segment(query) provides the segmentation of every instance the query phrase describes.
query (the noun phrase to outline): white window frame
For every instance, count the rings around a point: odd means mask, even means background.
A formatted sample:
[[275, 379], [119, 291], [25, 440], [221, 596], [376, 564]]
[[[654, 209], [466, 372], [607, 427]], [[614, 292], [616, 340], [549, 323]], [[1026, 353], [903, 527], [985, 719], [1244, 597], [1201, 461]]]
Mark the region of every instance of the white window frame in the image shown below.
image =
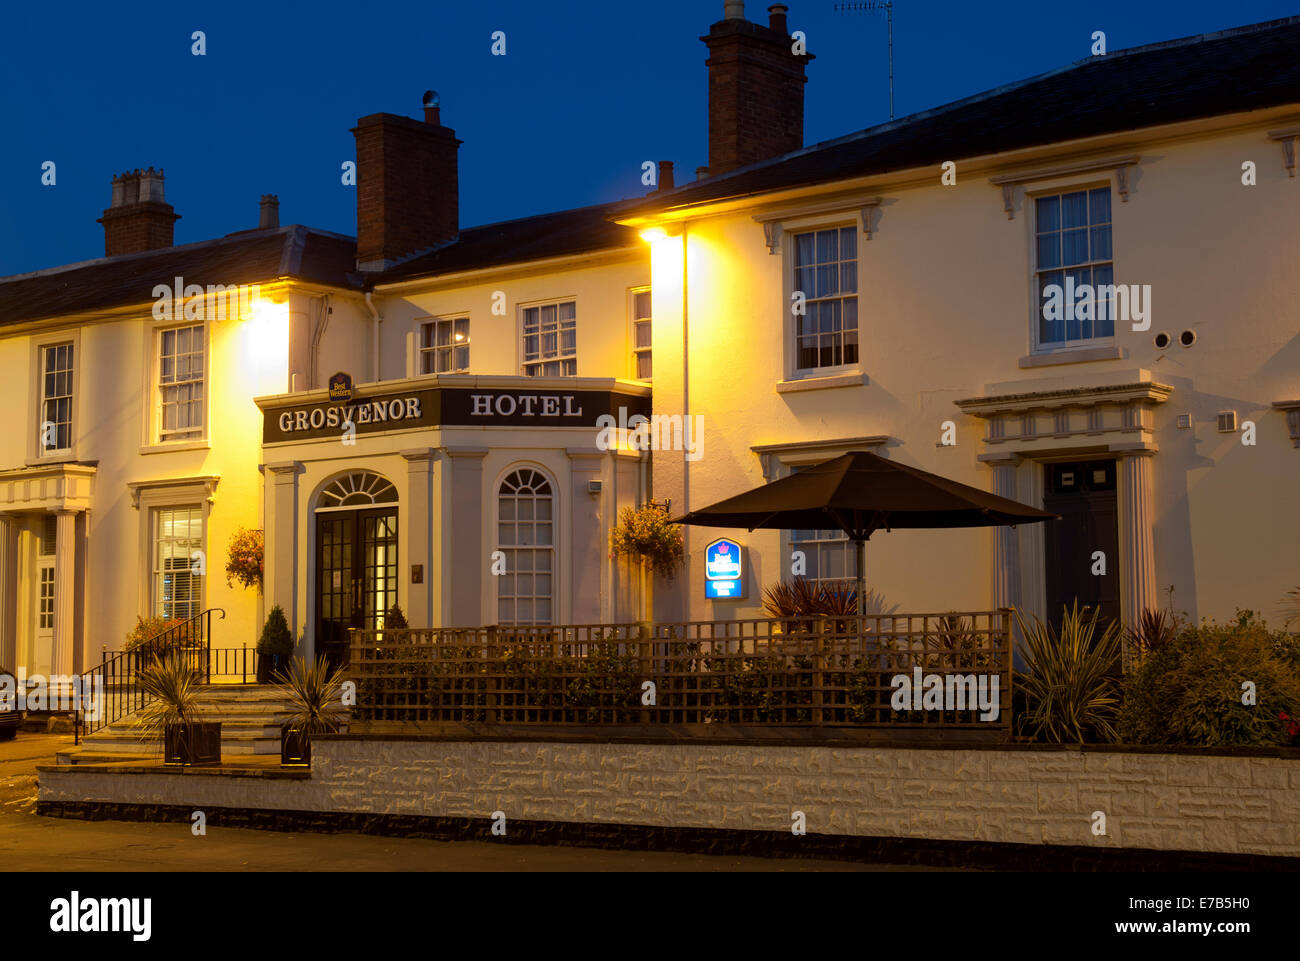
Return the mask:
[[[628, 314], [629, 319], [628, 338], [630, 358], [629, 379], [652, 383], [653, 377], [653, 299], [651, 295], [651, 312], [646, 318], [637, 317], [637, 301], [640, 294], [652, 295], [652, 286], [647, 285], [629, 289]], [[637, 345], [637, 323], [647, 324], [651, 332], [650, 343], [642, 348]], [[639, 359], [642, 355], [646, 355], [650, 358], [651, 368], [651, 377], [640, 377]]]
[[[471, 346], [472, 340], [472, 327], [470, 315], [466, 313], [450, 314], [421, 318], [416, 326], [414, 372], [415, 376], [434, 376], [438, 374], [467, 373], [471, 370], [472, 358]], [[424, 346], [425, 332], [426, 328], [432, 328], [436, 332], [439, 325], [446, 324], [450, 325], [453, 339], [456, 325], [463, 322], [465, 329], [465, 338], [463, 343], [450, 342], [444, 346]], [[466, 362], [464, 366], [451, 366], [447, 371], [425, 370], [425, 357], [429, 357], [435, 367], [438, 354], [445, 351], [450, 354], [454, 362], [456, 349], [464, 347]]]
[[[1030, 349], [1032, 355], [1067, 354], [1071, 352], [1113, 347], [1117, 343], [1115, 334], [1087, 339], [1052, 342], [1041, 342], [1041, 305], [1038, 288], [1039, 269], [1037, 201], [1042, 198], [1059, 197], [1069, 193], [1088, 192], [1095, 189], [1107, 189], [1110, 193], [1111, 258], [1107, 261], [1100, 260], [1056, 269], [1062, 270], [1110, 264], [1112, 269], [1112, 283], [1118, 285], [1119, 281], [1114, 269], [1118, 259], [1116, 248], [1116, 186], [1111, 178], [1060, 183], [1056, 181], [1024, 192], [1024, 203], [1029, 259], [1028, 281], [1030, 312]], [[1117, 318], [1114, 322], [1117, 331], [1119, 322]]]
[[[38, 443], [43, 454], [56, 455], [70, 452], [73, 446], [75, 394], [74, 386], [77, 361], [75, 346], [70, 340], [42, 345], [39, 349], [40, 361], [39, 376], [41, 384], [37, 429], [39, 437]], [[67, 444], [46, 447], [44, 424], [54, 423], [56, 437], [63, 420], [52, 419], [49, 415], [49, 404], [67, 401]], [[67, 393], [47, 394], [48, 381], [51, 373], [48, 363], [51, 353], [64, 350], [68, 351], [67, 357], [68, 365], [54, 375], [65, 374], [67, 378]]]
[[[206, 555], [206, 512], [202, 503], [162, 505], [150, 508], [148, 520], [150, 536], [149, 559], [149, 597], [148, 610], [150, 615], [172, 619], [176, 618], [175, 613], [169, 617], [163, 610], [163, 600], [161, 596], [161, 577], [168, 572], [161, 568], [161, 522], [163, 513], [189, 512], [197, 516], [200, 534], [197, 540], [190, 539], [193, 546], [185, 556], [187, 570], [191, 579], [191, 595], [188, 601], [182, 602], [192, 611], [182, 619], [187, 620], [204, 610], [206, 563], [204, 574], [192, 574], [193, 552], [198, 551]], [[193, 585], [197, 581], [197, 597], [194, 596]], [[172, 600], [173, 606], [179, 602]], [[172, 538], [173, 542], [180, 539]]]
[[[522, 375], [538, 377], [578, 377], [578, 330], [579, 312], [577, 306], [578, 298], [574, 296], [563, 296], [518, 305], [517, 310], [519, 356], [520, 360], [519, 370]], [[556, 307], [556, 326], [557, 350], [560, 346], [561, 327], [560, 329], [559, 305], [571, 302], [574, 306], [574, 347], [571, 353], [560, 352], [553, 356], [543, 356], [540, 338], [542, 336], [540, 311], [547, 306]], [[538, 360], [527, 360], [527, 333], [525, 327], [526, 312], [531, 309], [537, 309], [539, 313], [539, 331]], [[565, 362], [572, 360], [574, 370], [572, 374], [559, 374], [549, 375], [544, 373], [530, 374], [528, 368], [549, 363], [559, 363], [562, 367]]]
[[[47, 463], [77, 460], [79, 440], [80, 375], [84, 360], [79, 329], [41, 334], [31, 339], [29, 406], [27, 438], [27, 467]], [[72, 347], [72, 374], [70, 412], [69, 447], [46, 450], [43, 446], [41, 426], [44, 420], [45, 397], [44, 392], [44, 360], [46, 348], [67, 344]]]
[[[514, 551], [527, 550], [537, 553], [548, 553], [550, 560], [550, 620], [521, 622], [516, 619], [507, 622], [500, 619], [500, 608], [505, 575], [493, 576], [494, 589], [491, 593], [493, 606], [491, 623], [506, 626], [526, 626], [562, 623], [560, 616], [559, 540], [561, 535], [560, 513], [560, 490], [556, 479], [551, 472], [530, 461], [510, 464], [494, 482], [490, 504], [490, 526], [492, 551], [502, 551], [507, 560], [507, 575], [518, 577], [519, 572], [513, 569]], [[503, 489], [507, 480], [518, 471], [531, 471], [543, 478], [550, 488], [550, 518], [551, 536], [549, 545], [503, 544], [501, 540], [501, 502]], [[548, 596], [534, 593], [523, 595], [516, 592], [505, 596], [515, 599], [526, 597], [535, 602], [537, 598]], [[517, 516], [513, 520], [507, 519], [507, 523], [519, 523]], [[528, 523], [537, 524], [536, 516]], [[530, 573], [536, 575], [535, 564]]]
[[[144, 348], [146, 352], [144, 369], [149, 373], [143, 388], [143, 433], [140, 453], [147, 454], [167, 451], [208, 448], [212, 418], [213, 389], [212, 366], [213, 351], [212, 322], [206, 319], [178, 323], [174, 320], [156, 322], [147, 328]], [[194, 327], [202, 327], [204, 340], [203, 377], [202, 428], [187, 437], [164, 437], [162, 430], [163, 418], [161, 381], [163, 340], [165, 332]]]
[[[865, 238], [860, 219], [843, 210], [825, 214], [784, 219], [779, 225], [776, 235], [781, 256], [783, 273], [782, 332], [785, 380], [789, 382], [804, 380], [815, 382], [848, 376], [861, 376], [864, 371], [864, 331], [863, 262]], [[856, 244], [857, 307], [858, 359], [854, 362], [831, 367], [802, 368], [798, 366], [797, 325], [792, 309], [794, 291], [799, 289], [796, 283], [796, 235], [823, 230], [854, 229]]]

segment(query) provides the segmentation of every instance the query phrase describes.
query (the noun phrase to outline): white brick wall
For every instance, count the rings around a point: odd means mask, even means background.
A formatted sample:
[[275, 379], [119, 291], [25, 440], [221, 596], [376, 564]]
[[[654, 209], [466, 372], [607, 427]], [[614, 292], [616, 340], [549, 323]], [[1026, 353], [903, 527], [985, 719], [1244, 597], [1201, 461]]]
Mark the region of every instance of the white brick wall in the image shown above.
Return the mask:
[[[1085, 752], [1074, 750], [922, 750], [893, 748], [550, 743], [542, 742], [328, 740], [316, 742], [311, 780], [292, 780], [199, 773], [102, 774], [66, 766], [40, 772], [40, 801], [88, 801], [484, 818], [501, 809], [509, 818], [751, 830], [789, 830], [794, 809], [806, 812], [808, 833], [1165, 849], [1297, 856], [1300, 848], [1300, 760]], [[1092, 836], [1092, 811], [1106, 813], [1107, 836]]]

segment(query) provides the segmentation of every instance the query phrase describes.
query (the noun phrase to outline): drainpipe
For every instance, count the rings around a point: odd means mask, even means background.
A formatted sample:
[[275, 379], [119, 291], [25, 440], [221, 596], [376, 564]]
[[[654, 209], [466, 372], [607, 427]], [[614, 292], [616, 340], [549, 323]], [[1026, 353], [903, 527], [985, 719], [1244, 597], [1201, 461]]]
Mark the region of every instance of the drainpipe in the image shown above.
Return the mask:
[[[682, 302], [683, 348], [683, 438], [690, 422], [689, 385], [689, 300], [688, 273], [688, 224], [684, 221], [682, 225]], [[690, 551], [690, 525], [683, 525], [683, 549], [686, 565], [685, 619], [690, 621], [690, 589], [691, 583], [689, 563]], [[683, 501], [681, 511], [683, 515], [690, 512], [690, 489], [689, 484], [690, 462], [689, 451], [685, 449], [687, 445], [683, 442]]]
[[366, 305], [372, 315], [372, 347], [373, 353], [371, 381], [376, 382], [380, 380], [379, 338], [379, 326], [382, 318], [373, 303], [371, 291], [367, 291], [364, 296]]
[[319, 376], [319, 346], [329, 319], [330, 311], [330, 296], [326, 294], [319, 299], [320, 305], [320, 316], [316, 324], [311, 341], [311, 347], [309, 360], [310, 366], [308, 374], [307, 389], [313, 389], [318, 386]]

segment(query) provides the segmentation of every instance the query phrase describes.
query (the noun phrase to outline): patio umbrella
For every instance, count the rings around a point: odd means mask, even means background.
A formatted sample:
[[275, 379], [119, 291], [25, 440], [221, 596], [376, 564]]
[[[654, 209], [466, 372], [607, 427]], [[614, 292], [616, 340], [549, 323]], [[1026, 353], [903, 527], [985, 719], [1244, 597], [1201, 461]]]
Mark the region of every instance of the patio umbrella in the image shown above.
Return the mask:
[[857, 599], [864, 598], [864, 544], [878, 529], [981, 527], [1041, 522], [1058, 516], [865, 451], [854, 451], [674, 519], [674, 523], [711, 527], [755, 529], [840, 529], [855, 543], [857, 556]]

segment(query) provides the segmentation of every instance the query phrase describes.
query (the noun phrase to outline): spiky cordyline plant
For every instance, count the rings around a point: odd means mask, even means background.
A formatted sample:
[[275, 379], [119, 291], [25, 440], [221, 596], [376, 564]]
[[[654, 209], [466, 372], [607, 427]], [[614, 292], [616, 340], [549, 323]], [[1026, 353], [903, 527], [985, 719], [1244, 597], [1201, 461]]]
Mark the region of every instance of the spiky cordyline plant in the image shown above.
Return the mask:
[[1136, 663], [1140, 664], [1147, 656], [1159, 650], [1173, 639], [1177, 630], [1177, 624], [1172, 615], [1166, 611], [1147, 608], [1142, 611], [1137, 627], [1128, 629], [1125, 636]]
[[286, 723], [292, 733], [310, 736], [314, 734], [335, 732], [346, 713], [333, 706], [339, 701], [343, 680], [343, 670], [336, 667], [331, 671], [323, 654], [309, 667], [304, 657], [293, 658], [286, 670], [278, 673], [280, 691], [295, 709]]
[[1082, 612], [1076, 600], [1072, 608], [1064, 609], [1060, 632], [1034, 615], [1028, 624], [1017, 609], [1015, 616], [1023, 639], [1022, 652], [1027, 669], [1016, 674], [1016, 682], [1026, 696], [1027, 710], [1019, 719], [1021, 728], [1036, 738], [1056, 743], [1083, 743], [1089, 739], [1111, 741], [1118, 739], [1114, 725], [1119, 703], [1116, 672], [1120, 655], [1120, 628], [1114, 621], [1098, 634], [1100, 611]]
[[140, 711], [138, 733], [141, 740], [151, 740], [162, 737], [168, 727], [189, 724], [199, 720], [199, 674], [182, 656], [173, 652], [161, 658], [156, 658], [138, 673], [138, 682], [143, 692], [152, 698]]

